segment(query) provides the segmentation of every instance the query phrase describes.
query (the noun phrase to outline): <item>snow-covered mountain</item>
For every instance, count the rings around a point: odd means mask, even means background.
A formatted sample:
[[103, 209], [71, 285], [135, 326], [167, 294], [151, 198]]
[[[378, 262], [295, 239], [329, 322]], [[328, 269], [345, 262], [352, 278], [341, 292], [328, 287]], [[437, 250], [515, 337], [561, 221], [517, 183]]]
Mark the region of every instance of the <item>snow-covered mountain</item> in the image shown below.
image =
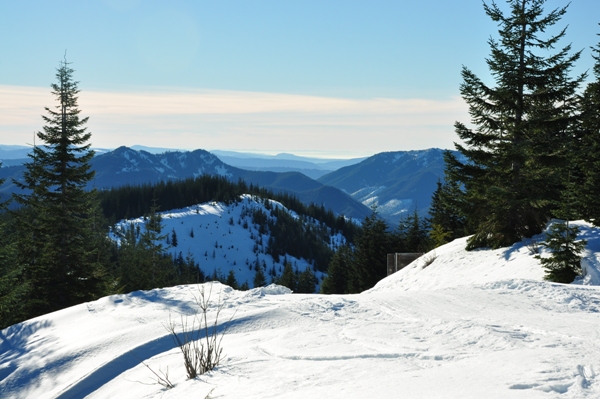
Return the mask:
[[[285, 192], [295, 196], [306, 204], [313, 203], [324, 206], [336, 213], [360, 220], [369, 214], [369, 209], [339, 189], [318, 182], [299, 172], [278, 173], [246, 170], [227, 165], [214, 155], [201, 149], [190, 151], [172, 151], [156, 154], [141, 150], [136, 150], [126, 147], [120, 147], [115, 150], [97, 155], [90, 161], [91, 167], [96, 173], [94, 180], [90, 182], [90, 188], [105, 189], [127, 185], [136, 185], [196, 177], [205, 174], [216, 176], [222, 176], [235, 182], [241, 179], [249, 183], [277, 192]], [[0, 168], [0, 179], [5, 178], [5, 182], [0, 188], [0, 199], [18, 190], [12, 182], [12, 179], [22, 180], [24, 165]]]
[[208, 152], [200, 149], [189, 152], [182, 152], [176, 151], [153, 154], [143, 150], [135, 150], [122, 146], [113, 151], [94, 157], [91, 162], [92, 169], [96, 171], [96, 175], [92, 184], [99, 189], [121, 186], [126, 184], [133, 185], [188, 178], [200, 176], [204, 174], [215, 175], [231, 178], [235, 170], [222, 162], [215, 156]]
[[[582, 236], [588, 240], [583, 263], [587, 276], [576, 284], [567, 285], [544, 282], [542, 268], [530, 251], [531, 243], [525, 242], [497, 250], [464, 251], [465, 239], [459, 239], [424, 256], [361, 295], [291, 295], [284, 287], [273, 286], [240, 292], [217, 283], [204, 285], [206, 292], [212, 289], [213, 304], [207, 315], [214, 318], [217, 302], [222, 302], [219, 329], [232, 320], [222, 342], [225, 357], [217, 369], [196, 379], [186, 380], [182, 356], [165, 327], [169, 320], [189, 320], [197, 309], [193, 299], [200, 287], [193, 285], [111, 296], [39, 317], [0, 331], [0, 391], [2, 398], [191, 398], [390, 398], [535, 399], [562, 398], [594, 399], [600, 397], [600, 293], [599, 284], [600, 230], [581, 222]], [[159, 384], [149, 368], [168, 377], [175, 387], [169, 390]]]
[[376, 154], [357, 164], [341, 168], [318, 179], [321, 183], [335, 187], [343, 190], [354, 198], [367, 206], [377, 205], [377, 212], [393, 227], [397, 226], [398, 222], [402, 216], [417, 209], [421, 215], [425, 215], [430, 205], [432, 195], [436, 188], [437, 181], [444, 179], [444, 165], [443, 154], [444, 150], [433, 148], [433, 149], [409, 151], [387, 152]]
[[[295, 212], [288, 210], [281, 204], [271, 200], [246, 195], [229, 205], [215, 202], [195, 205], [183, 209], [160, 212], [163, 226], [162, 234], [166, 236], [163, 245], [168, 248], [168, 252], [175, 256], [180, 254], [184, 258], [192, 256], [206, 276], [216, 276], [225, 279], [232, 270], [239, 284], [247, 283], [252, 288], [257, 267], [262, 267], [268, 282], [272, 277], [281, 275], [286, 260], [300, 272], [315, 267], [314, 259], [307, 259], [287, 253], [276, 259], [268, 253], [267, 249], [271, 236], [267, 226], [259, 224], [252, 216], [255, 210], [261, 211], [268, 219], [276, 219], [271, 210], [278, 208], [286, 212], [303, 224], [303, 229], [307, 230], [316, 224], [319, 229], [326, 228], [329, 233], [325, 244], [334, 250], [347, 241], [340, 233], [320, 225], [317, 221], [306, 219], [302, 221]], [[124, 220], [116, 225], [114, 231], [124, 231], [132, 224], [144, 230], [144, 217], [130, 220]], [[314, 270], [316, 276], [320, 283], [323, 277], [322, 271]], [[173, 236], [176, 236], [177, 245], [173, 246]], [[327, 265], [321, 265], [321, 269], [325, 270]]]

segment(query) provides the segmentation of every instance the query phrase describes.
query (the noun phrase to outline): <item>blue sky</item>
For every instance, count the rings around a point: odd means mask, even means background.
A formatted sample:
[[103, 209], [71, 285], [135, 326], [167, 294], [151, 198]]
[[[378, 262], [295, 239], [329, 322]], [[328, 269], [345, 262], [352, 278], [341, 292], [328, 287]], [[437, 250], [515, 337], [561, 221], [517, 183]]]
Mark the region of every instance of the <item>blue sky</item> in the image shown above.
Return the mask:
[[[65, 49], [80, 84], [80, 109], [88, 117], [93, 146], [110, 148], [137, 144], [175, 148], [227, 149], [244, 151], [277, 152], [346, 157], [388, 151], [435, 147], [450, 148], [456, 139], [452, 124], [457, 120], [468, 122], [466, 107], [459, 96], [460, 70], [464, 64], [481, 77], [487, 78], [488, 37], [496, 35], [496, 26], [484, 13], [481, 0], [303, 1], [188, 1], [97, 0], [75, 1], [0, 1], [0, 143], [25, 145], [33, 140], [33, 132], [42, 128], [43, 107], [54, 105], [48, 89]], [[569, 24], [565, 42], [584, 52], [575, 73], [593, 67], [589, 47], [599, 42], [600, 0], [573, 0], [567, 13], [555, 31]], [[565, 5], [565, 1], [547, 0], [546, 10]]]

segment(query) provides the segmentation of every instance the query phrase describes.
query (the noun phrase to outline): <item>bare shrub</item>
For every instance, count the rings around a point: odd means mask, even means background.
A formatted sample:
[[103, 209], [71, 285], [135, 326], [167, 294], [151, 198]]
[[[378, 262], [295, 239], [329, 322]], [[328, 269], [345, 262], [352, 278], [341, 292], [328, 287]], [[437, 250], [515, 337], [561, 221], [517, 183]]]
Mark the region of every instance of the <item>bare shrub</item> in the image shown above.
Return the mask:
[[168, 367], [166, 372], [161, 372], [163, 371], [159, 369], [159, 374], [146, 363], [141, 359], [132, 351], [131, 353], [147, 368], [155, 375], [157, 379], [156, 383], [168, 389], [174, 388], [174, 386], [169, 379], [168, 372]]
[[432, 264], [437, 258], [436, 252], [434, 251], [432, 251], [422, 257], [422, 268], [425, 268]]
[[526, 246], [528, 248], [530, 255], [535, 255], [540, 254], [541, 249], [540, 245], [540, 241], [541, 240], [532, 238], [527, 241]]
[[199, 308], [192, 318], [191, 326], [186, 318], [181, 317], [181, 333], [177, 333], [177, 327], [173, 321], [169, 317], [169, 323], [166, 327], [167, 331], [171, 334], [175, 343], [180, 349], [184, 358], [184, 364], [188, 379], [192, 379], [216, 368], [221, 361], [222, 351], [221, 343], [234, 315], [229, 320], [224, 326], [221, 332], [218, 331], [218, 322], [220, 314], [224, 306], [219, 293], [219, 299], [217, 303], [213, 323], [209, 325], [209, 310], [211, 302], [212, 284], [207, 294], [205, 291], [205, 285], [200, 286], [198, 296], [194, 295], [195, 302]]

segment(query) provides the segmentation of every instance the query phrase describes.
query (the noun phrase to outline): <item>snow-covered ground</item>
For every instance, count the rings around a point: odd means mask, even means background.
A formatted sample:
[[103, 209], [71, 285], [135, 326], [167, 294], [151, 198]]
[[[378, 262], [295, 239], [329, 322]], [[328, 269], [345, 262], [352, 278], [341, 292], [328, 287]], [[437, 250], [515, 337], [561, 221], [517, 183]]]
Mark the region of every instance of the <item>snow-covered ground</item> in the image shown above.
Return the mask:
[[[525, 242], [499, 250], [464, 251], [464, 238], [437, 249], [360, 295], [292, 295], [283, 287], [273, 286], [240, 292], [215, 282], [212, 288], [213, 304], [222, 301], [221, 321], [232, 320], [222, 343], [225, 356], [219, 369], [193, 380], [186, 380], [182, 357], [165, 328], [170, 318], [177, 321], [195, 312], [193, 297], [199, 286], [184, 286], [112, 296], [33, 319], [0, 331], [0, 398], [366, 398], [600, 398], [600, 291], [597, 285], [600, 244], [600, 231], [580, 222], [588, 245], [585, 255], [586, 277], [577, 284], [565, 285], [543, 282], [543, 271]], [[175, 388], [162, 388], [142, 360], [153, 370], [167, 373]]]

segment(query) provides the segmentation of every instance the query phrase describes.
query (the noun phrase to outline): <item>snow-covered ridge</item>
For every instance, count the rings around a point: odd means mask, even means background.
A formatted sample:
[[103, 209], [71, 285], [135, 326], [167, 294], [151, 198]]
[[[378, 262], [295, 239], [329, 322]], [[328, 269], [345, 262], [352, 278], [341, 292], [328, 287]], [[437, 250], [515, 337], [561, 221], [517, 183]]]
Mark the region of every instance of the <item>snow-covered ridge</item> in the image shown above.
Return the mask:
[[[241, 292], [219, 284], [189, 285], [107, 297], [33, 319], [0, 331], [0, 391], [3, 398], [163, 398], [326, 398], [340, 399], [372, 397], [491, 399], [595, 399], [600, 397], [600, 291], [592, 271], [598, 272], [600, 248], [600, 230], [578, 221], [587, 244], [584, 256], [587, 277], [579, 284], [555, 284], [543, 281], [543, 271], [525, 242], [497, 250], [464, 251], [465, 238], [439, 248], [381, 282], [373, 289], [359, 295], [291, 295], [283, 287], [273, 286]], [[212, 290], [213, 305], [208, 314], [213, 317], [218, 300], [223, 304], [220, 327], [232, 319], [222, 343], [225, 355], [221, 367], [195, 380], [186, 380], [182, 357], [163, 325], [171, 318], [175, 320], [192, 316], [196, 310], [192, 297], [201, 289]], [[164, 389], [141, 361], [157, 372], [167, 372], [174, 389]], [[225, 216], [228, 208], [202, 208], [213, 217]]]
[[[176, 257], [180, 252], [184, 258], [190, 254], [207, 276], [215, 274], [225, 278], [232, 269], [239, 284], [246, 282], [252, 287], [257, 262], [263, 266], [267, 275], [280, 275], [286, 260], [301, 272], [312, 265], [309, 260], [288, 255], [282, 256], [277, 263], [270, 254], [265, 252], [271, 235], [260, 233], [261, 229], [252, 219], [251, 210], [259, 209], [271, 218], [275, 218], [266, 206], [267, 201], [272, 209], [281, 208], [296, 219], [300, 218], [296, 213], [286, 208], [279, 202], [250, 195], [242, 195], [239, 201], [228, 205], [216, 202], [212, 202], [190, 206], [182, 209], [159, 212], [162, 218], [163, 228], [162, 234], [167, 235], [171, 241], [174, 232], [177, 238], [177, 246], [167, 250]], [[122, 221], [115, 226], [116, 230], [122, 231], [132, 224], [140, 226], [143, 232], [145, 219], [141, 217]], [[345, 243], [345, 238], [340, 233], [333, 233], [327, 243], [332, 249]], [[324, 276], [322, 272], [316, 271], [316, 276], [320, 281]]]
[[[426, 254], [395, 274], [377, 284], [372, 290], [400, 290], [407, 291], [436, 289], [460, 286], [473, 286], [503, 281], [509, 278], [513, 280], [526, 280], [543, 281], [545, 272], [532, 250], [532, 243], [543, 241], [544, 233], [529, 239], [525, 240], [510, 247], [491, 250], [482, 249], [470, 251], [465, 251], [467, 238], [461, 238], [441, 247], [437, 248]], [[600, 286], [600, 237], [597, 228], [586, 222], [578, 221], [571, 224], [581, 227], [579, 237], [588, 241], [586, 249], [583, 254], [582, 265], [584, 278], [576, 280], [574, 284]], [[548, 256], [548, 251], [540, 247], [541, 256]]]

